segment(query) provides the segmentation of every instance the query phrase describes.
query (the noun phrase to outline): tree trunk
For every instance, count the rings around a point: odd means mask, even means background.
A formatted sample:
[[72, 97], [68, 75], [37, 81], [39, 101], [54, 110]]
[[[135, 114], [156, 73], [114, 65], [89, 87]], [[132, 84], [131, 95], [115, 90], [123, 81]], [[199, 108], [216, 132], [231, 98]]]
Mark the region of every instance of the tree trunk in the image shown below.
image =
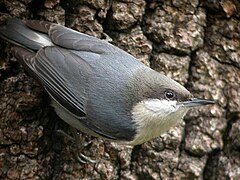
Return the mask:
[[82, 152], [98, 162], [81, 164], [76, 157], [77, 149], [72, 141], [56, 132], [60, 129], [68, 132], [70, 127], [59, 118], [51, 107], [48, 95], [40, 85], [31, 77], [22, 68], [9, 52], [12, 46], [1, 39], [0, 44], [0, 179], [240, 179], [240, 2], [236, 0], [225, 0], [220, 1], [212, 0], [201, 1], [153, 0], [114, 0], [75, 0], [71, 1], [63, 0], [0, 0], [0, 23], [4, 24], [9, 18], [14, 17], [22, 19], [39, 19], [55, 22], [102, 39], [112, 39], [112, 43], [130, 53], [146, 64], [159, 72], [163, 73], [185, 85], [196, 97], [216, 100], [216, 105], [202, 107], [191, 110], [180, 124], [152, 141], [131, 148], [84, 135], [91, 142]]

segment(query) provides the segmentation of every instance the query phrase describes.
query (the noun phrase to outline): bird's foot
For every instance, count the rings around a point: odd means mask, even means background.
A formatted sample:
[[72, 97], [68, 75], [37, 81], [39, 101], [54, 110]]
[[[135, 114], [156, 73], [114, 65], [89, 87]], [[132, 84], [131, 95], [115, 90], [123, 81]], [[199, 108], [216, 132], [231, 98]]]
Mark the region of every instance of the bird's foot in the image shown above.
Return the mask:
[[[91, 141], [87, 142], [85, 141], [85, 137], [83, 137], [79, 138], [79, 135], [77, 139], [76, 137], [76, 139], [75, 139], [78, 151], [78, 153], [76, 153], [77, 158], [79, 162], [84, 163], [90, 162], [91, 163], [96, 163], [96, 160], [93, 160], [89, 157], [83, 154], [82, 152], [84, 149], [86, 147], [92, 143]], [[77, 133], [76, 135], [77, 135], [79, 134], [76, 130], [75, 128], [75, 131], [77, 132], [75, 132], [73, 133]]]
[[86, 147], [92, 143], [91, 141], [87, 142], [85, 141], [85, 137], [81, 136], [80, 138], [79, 135], [78, 131], [74, 128], [71, 127], [71, 133], [72, 135], [67, 134], [67, 133], [62, 130], [57, 130], [57, 132], [65, 137], [74, 143], [74, 147], [75, 145], [77, 149], [76, 156], [77, 160], [82, 163], [88, 163], [86, 162], [92, 163], [96, 163], [96, 160], [93, 160], [89, 157], [83, 154], [82, 152], [84, 149]]

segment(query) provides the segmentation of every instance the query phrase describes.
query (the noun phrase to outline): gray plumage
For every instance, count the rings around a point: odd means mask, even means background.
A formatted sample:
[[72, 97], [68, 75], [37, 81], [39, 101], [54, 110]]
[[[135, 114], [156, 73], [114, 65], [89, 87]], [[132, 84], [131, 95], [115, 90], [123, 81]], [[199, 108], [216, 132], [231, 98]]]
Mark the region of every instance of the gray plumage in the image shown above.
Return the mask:
[[[54, 107], [61, 107], [57, 112], [67, 123], [74, 125], [79, 125], [79, 129], [88, 132], [95, 132], [90, 134], [99, 136], [118, 141], [131, 141], [135, 138], [138, 128], [136, 122], [132, 120], [132, 115], [131, 111], [136, 104], [148, 98], [152, 98], [165, 99], [164, 91], [169, 89], [181, 93], [176, 93], [176, 100], [181, 101], [188, 99], [192, 96], [185, 88], [169, 78], [154, 71], [140, 62], [131, 55], [107, 42], [53, 23], [31, 20], [25, 22], [15, 19], [11, 19], [7, 25], [0, 28], [0, 36], [18, 46], [12, 48], [13, 53], [30, 74], [40, 81], [57, 105], [53, 103]], [[63, 110], [70, 114], [66, 115], [61, 115]], [[73, 123], [70, 122], [69, 117], [73, 117]]]

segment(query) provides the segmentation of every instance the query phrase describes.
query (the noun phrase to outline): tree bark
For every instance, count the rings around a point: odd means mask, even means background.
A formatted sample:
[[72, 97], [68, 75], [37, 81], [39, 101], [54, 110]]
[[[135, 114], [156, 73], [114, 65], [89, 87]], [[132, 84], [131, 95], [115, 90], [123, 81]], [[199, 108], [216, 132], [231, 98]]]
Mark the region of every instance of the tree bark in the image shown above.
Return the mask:
[[124, 0], [120, 1], [104, 0], [75, 0], [71, 1], [63, 0], [0, 0], [0, 23], [4, 24], [9, 18], [14, 17], [22, 19], [39, 19], [54, 22], [103, 39], [112, 39], [112, 43], [130, 53], [146, 64], [159, 72], [163, 73], [184, 85], [198, 98], [212, 99], [216, 101], [215, 105], [202, 107], [191, 110], [180, 124], [153, 140], [133, 148], [113, 143], [84, 135], [92, 143], [84, 149], [84, 154], [98, 161], [95, 163], [80, 163], [75, 156], [77, 149], [72, 141], [56, 133], [59, 129], [69, 132], [69, 126], [59, 118], [51, 107], [48, 95], [44, 90], [33, 78], [28, 75], [9, 52], [11, 45], [0, 39], [0, 179], [240, 179], [240, 3], [236, 0], [209, 0], [203, 1], [151, 0]]

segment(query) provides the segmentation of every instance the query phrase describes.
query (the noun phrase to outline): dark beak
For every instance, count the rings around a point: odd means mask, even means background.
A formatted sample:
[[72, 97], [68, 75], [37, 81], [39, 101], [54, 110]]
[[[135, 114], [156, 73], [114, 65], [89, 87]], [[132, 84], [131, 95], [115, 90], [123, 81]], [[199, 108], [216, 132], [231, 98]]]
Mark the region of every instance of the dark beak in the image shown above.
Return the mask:
[[210, 104], [214, 104], [215, 102], [211, 100], [207, 100], [194, 98], [192, 98], [187, 101], [182, 102], [182, 104], [186, 107], [192, 107], [206, 105]]

